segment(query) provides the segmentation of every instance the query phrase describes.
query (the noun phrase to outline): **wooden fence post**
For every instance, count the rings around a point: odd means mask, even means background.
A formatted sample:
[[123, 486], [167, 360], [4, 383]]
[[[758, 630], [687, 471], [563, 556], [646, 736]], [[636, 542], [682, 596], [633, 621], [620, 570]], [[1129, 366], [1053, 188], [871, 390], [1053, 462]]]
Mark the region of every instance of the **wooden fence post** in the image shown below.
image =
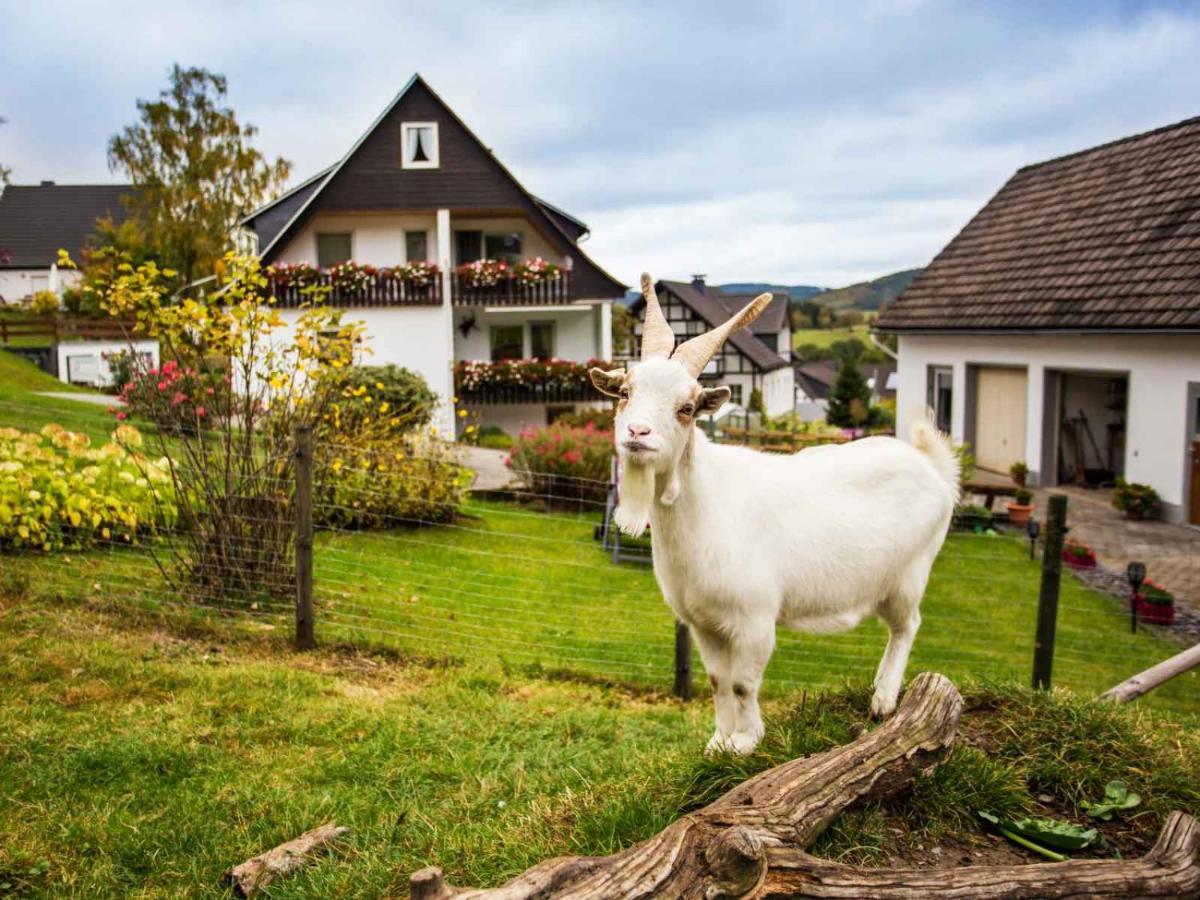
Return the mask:
[[676, 620], [675, 627], [675, 675], [674, 694], [684, 701], [689, 701], [692, 697], [691, 658], [691, 639], [688, 625]]
[[1050, 690], [1054, 651], [1057, 614], [1061, 578], [1063, 545], [1066, 528], [1067, 496], [1060, 494], [1050, 495], [1046, 527], [1033, 663], [1033, 688]]
[[312, 500], [313, 465], [313, 438], [311, 426], [302, 426], [295, 429], [295, 462], [296, 468], [295, 517], [295, 555], [297, 598], [296, 606], [295, 643], [298, 650], [315, 649], [313, 586], [313, 523]]

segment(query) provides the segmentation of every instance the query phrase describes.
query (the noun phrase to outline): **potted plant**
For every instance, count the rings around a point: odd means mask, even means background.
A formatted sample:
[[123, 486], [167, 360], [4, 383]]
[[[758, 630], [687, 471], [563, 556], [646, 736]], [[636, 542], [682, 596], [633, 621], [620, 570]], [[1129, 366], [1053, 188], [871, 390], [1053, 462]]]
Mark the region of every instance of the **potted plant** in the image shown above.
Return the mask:
[[1095, 553], [1088, 545], [1072, 540], [1068, 540], [1063, 549], [1063, 561], [1070, 567], [1076, 569], [1093, 569], [1097, 564]]
[[992, 512], [985, 507], [978, 505], [964, 505], [957, 509], [954, 517], [956, 525], [966, 530], [973, 530], [984, 531], [992, 525]]
[[1026, 485], [1029, 470], [1027, 464], [1023, 461], [1018, 461], [1013, 463], [1010, 469], [1010, 476], [1015, 484], [1023, 489]]
[[1022, 526], [1027, 524], [1033, 512], [1033, 493], [1022, 485], [1017, 489], [1013, 502], [1007, 502], [1006, 507], [1012, 524]]
[[1135, 599], [1136, 612], [1139, 618], [1146, 622], [1167, 626], [1172, 625], [1174, 620], [1174, 597], [1168, 590], [1156, 582], [1146, 579]]
[[1152, 486], [1143, 484], [1126, 482], [1123, 478], [1117, 478], [1113, 498], [1113, 506], [1124, 513], [1127, 519], [1134, 520], [1141, 520], [1154, 517], [1158, 512], [1160, 505], [1160, 497]]

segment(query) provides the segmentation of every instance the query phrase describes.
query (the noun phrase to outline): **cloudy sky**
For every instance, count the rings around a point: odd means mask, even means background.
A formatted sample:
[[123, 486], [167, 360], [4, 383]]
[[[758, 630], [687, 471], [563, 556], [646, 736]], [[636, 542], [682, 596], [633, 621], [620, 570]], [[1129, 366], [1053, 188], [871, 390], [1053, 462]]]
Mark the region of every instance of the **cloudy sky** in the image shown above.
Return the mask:
[[5, 4], [0, 49], [5, 74], [0, 91], [0, 161], [12, 168], [15, 183], [113, 181], [104, 157], [107, 138], [136, 117], [135, 99], [157, 95], [173, 62], [202, 66], [229, 77], [231, 103], [243, 119], [260, 127], [259, 147], [294, 161], [297, 181], [339, 158], [415, 70], [420, 72], [530, 189], [588, 221], [594, 231], [587, 248], [600, 263], [631, 284], [642, 268], [670, 278], [705, 271], [713, 281], [747, 280], [840, 285], [926, 262], [1017, 167], [1200, 114], [1200, 4], [1184, 2], [950, 2], [946, 0], [878, 0], [874, 2], [550, 3], [263, 2], [39, 3]]

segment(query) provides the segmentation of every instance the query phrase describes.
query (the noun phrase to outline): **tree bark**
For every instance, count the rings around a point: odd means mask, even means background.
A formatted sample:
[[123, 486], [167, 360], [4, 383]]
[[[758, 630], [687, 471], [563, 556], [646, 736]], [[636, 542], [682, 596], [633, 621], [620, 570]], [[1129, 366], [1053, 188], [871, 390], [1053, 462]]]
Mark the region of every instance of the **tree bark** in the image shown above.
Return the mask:
[[445, 883], [441, 870], [431, 866], [412, 876], [412, 900], [522, 900], [553, 897], [557, 900], [598, 900], [602, 898], [746, 898], [817, 897], [864, 898], [965, 898], [1123, 896], [1200, 896], [1200, 828], [1191, 816], [1173, 812], [1155, 848], [1142, 859], [931, 870], [860, 869], [814, 858], [803, 850], [850, 804], [861, 798], [885, 796], [906, 787], [918, 773], [930, 771], [942, 760], [952, 744], [962, 710], [962, 697], [946, 677], [925, 672], [913, 680], [895, 717], [848, 745], [784, 764], [753, 777], [703, 809], [685, 816], [650, 839], [607, 857], [566, 857], [544, 861], [496, 889], [455, 888]]
[[1100, 695], [1100, 699], [1120, 703], [1129, 702], [1145, 694], [1171, 679], [1200, 665], [1200, 644], [1196, 645], [1133, 676]]
[[296, 838], [230, 869], [225, 874], [225, 879], [239, 896], [252, 897], [277, 877], [288, 875], [314, 860], [315, 856], [348, 832], [348, 828], [328, 823], [307, 832]]

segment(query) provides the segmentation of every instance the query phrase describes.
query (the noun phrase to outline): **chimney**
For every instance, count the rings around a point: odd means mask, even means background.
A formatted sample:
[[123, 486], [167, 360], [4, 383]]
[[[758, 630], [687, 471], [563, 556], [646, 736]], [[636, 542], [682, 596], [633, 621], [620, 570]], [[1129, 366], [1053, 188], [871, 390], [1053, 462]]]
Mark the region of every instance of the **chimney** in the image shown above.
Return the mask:
[[706, 275], [702, 273], [691, 275], [691, 286], [695, 289], [701, 292], [705, 292], [706, 288]]
[[42, 180], [40, 184], [43, 187], [51, 187], [55, 186], [55, 182], [52, 180]]

